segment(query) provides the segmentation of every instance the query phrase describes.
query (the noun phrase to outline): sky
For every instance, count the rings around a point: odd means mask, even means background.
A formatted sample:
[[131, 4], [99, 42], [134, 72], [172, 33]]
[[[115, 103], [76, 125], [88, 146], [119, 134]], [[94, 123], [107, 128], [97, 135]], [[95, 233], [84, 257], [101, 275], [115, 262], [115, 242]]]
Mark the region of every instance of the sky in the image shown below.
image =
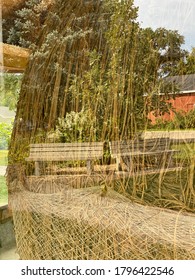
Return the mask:
[[179, 34], [185, 36], [185, 43], [184, 48], [190, 51], [192, 47], [195, 47], [195, 0], [134, 0], [134, 5], [139, 7], [138, 17], [138, 21], [140, 22], [142, 27], [151, 27], [155, 29], [159, 27], [164, 27], [167, 29], [178, 30]]

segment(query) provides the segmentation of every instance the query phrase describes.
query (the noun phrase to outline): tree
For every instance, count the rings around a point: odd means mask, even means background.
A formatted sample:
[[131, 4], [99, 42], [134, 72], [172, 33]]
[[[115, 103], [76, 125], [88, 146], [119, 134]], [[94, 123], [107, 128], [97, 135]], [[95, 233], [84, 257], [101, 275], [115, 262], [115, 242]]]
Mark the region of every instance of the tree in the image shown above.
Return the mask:
[[51, 1], [48, 1], [47, 6], [43, 0], [27, 0], [19, 6], [14, 15], [10, 18], [5, 19], [3, 22], [4, 38], [4, 42], [7, 42], [8, 44], [12, 44], [27, 48], [31, 47], [32, 48], [35, 44], [38, 38], [39, 34], [43, 27], [44, 23]]
[[195, 48], [192, 48], [191, 52], [186, 52], [186, 56], [180, 59], [177, 64], [175, 68], [174, 67], [172, 75], [180, 75], [195, 74]]
[[155, 60], [158, 65], [158, 74], [159, 78], [167, 76], [172, 74], [175, 68], [180, 60], [185, 58], [187, 51], [183, 49], [182, 48], [182, 44], [184, 44], [184, 37], [179, 34], [178, 31], [174, 30], [168, 30], [164, 28], [158, 28], [155, 30], [150, 29], [152, 28], [145, 28], [147, 29], [142, 29], [143, 39], [144, 43], [146, 40], [151, 43], [146, 47], [149, 47], [153, 49], [153, 50], [156, 54], [156, 60]]
[[[167, 110], [167, 104], [163, 98], [159, 98], [158, 94], [161, 82], [160, 78], [170, 73], [173, 66], [183, 54], [181, 47], [184, 38], [176, 32], [160, 28], [154, 31], [150, 28], [142, 29], [137, 21], [137, 15], [138, 9], [134, 7], [132, 0], [118, 1], [119, 0], [106, 0], [95, 3], [93, 1], [80, 4], [81, 10], [72, 17], [67, 17], [68, 11], [78, 10], [78, 2], [67, 3], [66, 11], [63, 11], [61, 1], [56, 1], [55, 12], [50, 12], [45, 22], [44, 30], [40, 32], [39, 40], [37, 42], [37, 49], [34, 53], [32, 65], [34, 73], [29, 81], [27, 75], [24, 80], [25, 90], [22, 89], [20, 103], [23, 104], [23, 93], [27, 98], [25, 82], [30, 90], [28, 103], [37, 105], [35, 111], [27, 113], [35, 127], [45, 128], [45, 124], [50, 129], [54, 127], [58, 117], [62, 118], [72, 111], [78, 112], [91, 109], [94, 113], [97, 120], [98, 131], [102, 131], [101, 139], [132, 137], [136, 131], [142, 129], [147, 126], [147, 116], [149, 111], [157, 108], [161, 111]], [[49, 64], [42, 80], [42, 72], [47, 56]], [[89, 12], [91, 8], [92, 15], [97, 17], [96, 23]], [[36, 121], [33, 116], [36, 111], [38, 115]], [[28, 18], [30, 14], [23, 10]], [[46, 99], [49, 104], [44, 104]], [[41, 66], [37, 71], [37, 65]], [[29, 30], [29, 25], [25, 28]], [[39, 90], [41, 94], [38, 98]], [[88, 26], [85, 25], [88, 20]], [[147, 94], [146, 98], [142, 97]]]
[[8, 74], [4, 73], [3, 76], [3, 81], [0, 86], [0, 105], [6, 106], [9, 107], [10, 110], [15, 110], [19, 95], [21, 85], [22, 75], [14, 74]]

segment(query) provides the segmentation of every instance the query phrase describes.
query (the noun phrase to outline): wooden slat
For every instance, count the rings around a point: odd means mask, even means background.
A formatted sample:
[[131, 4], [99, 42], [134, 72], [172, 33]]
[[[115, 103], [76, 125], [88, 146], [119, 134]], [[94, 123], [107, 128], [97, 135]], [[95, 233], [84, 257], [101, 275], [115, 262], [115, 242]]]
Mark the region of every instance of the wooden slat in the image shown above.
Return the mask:
[[136, 156], [153, 155], [158, 154], [178, 152], [178, 151], [170, 149], [170, 139], [168, 138], [155, 138], [153, 139], [140, 139], [125, 141], [119, 141], [111, 142], [109, 143], [112, 157], [115, 158], [123, 156]]
[[26, 158], [26, 161], [70, 161], [68, 160], [72, 161], [83, 160], [88, 160], [101, 159], [102, 157], [102, 155], [92, 156], [93, 155], [89, 156], [72, 157], [66, 156], [67, 157], [51, 156], [53, 157], [41, 156], [37, 155], [36, 157], [30, 157]]
[[30, 161], [57, 161], [78, 160], [87, 160], [98, 159], [102, 158], [103, 154], [103, 143], [101, 142], [95, 142], [93, 143], [51, 143], [31, 144], [30, 147], [30, 156], [25, 160]]
[[164, 150], [168, 148], [170, 143], [169, 138], [164, 138], [160, 139], [144, 139], [136, 140], [124, 141], [118, 142], [120, 141], [110, 142], [110, 146], [111, 152], [112, 154], [116, 154], [120, 153], [121, 154], [127, 152], [133, 152], [137, 151], [138, 152], [158, 150]]
[[94, 148], [92, 147], [86, 148], [88, 147], [82, 147], [82, 148], [80, 147], [76, 148], [75, 146], [74, 148], [68, 147], [69, 148], [65, 147], [65, 148], [46, 147], [44, 148], [31, 148], [31, 153], [48, 152], [56, 152], [61, 153], [68, 152], [72, 151], [70, 152], [75, 152], [79, 153], [79, 152], [83, 153], [87, 151], [92, 152], [101, 152], [103, 151], [103, 147]]
[[135, 142], [135, 140], [123, 142], [124, 141], [120, 142], [110, 142], [111, 147], [113, 148], [118, 147], [141, 146], [149, 146], [162, 145], [166, 145], [170, 143], [169, 139], [163, 138], [165, 139], [157, 139], [159, 140], [153, 139], [144, 139], [136, 140]]
[[29, 157], [34, 158], [41, 157], [45, 158], [46, 156], [48, 157], [52, 157], [65, 158], [63, 159], [70, 158], [77, 158], [78, 160], [82, 157], [83, 158], [95, 158], [99, 157], [98, 158], [103, 156], [103, 155], [102, 151], [100, 154], [100, 152], [98, 153], [69, 153], [65, 154], [61, 153], [38, 153], [30, 154]]
[[137, 142], [139, 141], [133, 142], [134, 141], [127, 143], [114, 143], [114, 144], [111, 142], [110, 142], [112, 147], [114, 148], [117, 147], [121, 147], [136, 146], [149, 146], [162, 145], [166, 145], [170, 143], [170, 141], [161, 141], [157, 142], [155, 141], [153, 142], [149, 141], [151, 142], [145, 141], [141, 141]]
[[34, 144], [30, 144], [30, 148], [37, 147], [37, 148], [52, 147], [73, 147], [71, 148], [76, 147], [103, 147], [103, 142], [96, 142], [84, 143], [86, 142], [82, 143], [78, 142], [76, 143], [46, 143]]
[[112, 154], [112, 155], [116, 157], [117, 156], [140, 156], [149, 155], [164, 154], [169, 153], [180, 152], [177, 150], [156, 150], [154, 151], [133, 151], [129, 152], [127, 151], [122, 153]]
[[66, 158], [66, 156], [70, 156], [74, 157], [85, 156], [93, 155], [94, 156], [98, 155], [102, 155], [102, 153], [100, 150], [99, 152], [95, 151], [87, 151], [79, 152], [75, 151], [77, 152], [67, 151], [69, 152], [58, 153], [60, 152], [43, 152], [31, 153], [30, 156], [43, 156], [48, 155], [50, 157], [54, 156], [58, 157], [57, 156]]

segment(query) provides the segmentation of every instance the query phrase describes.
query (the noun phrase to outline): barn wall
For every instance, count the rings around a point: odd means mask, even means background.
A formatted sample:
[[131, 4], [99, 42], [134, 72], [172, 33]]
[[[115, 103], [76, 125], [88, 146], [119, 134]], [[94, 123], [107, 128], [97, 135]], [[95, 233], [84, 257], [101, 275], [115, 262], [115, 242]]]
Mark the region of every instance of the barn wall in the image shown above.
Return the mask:
[[[181, 111], [188, 112], [193, 109], [195, 109], [195, 93], [192, 93], [188, 94], [184, 94], [176, 96], [175, 99], [170, 99], [169, 102], [172, 103], [173, 108], [178, 112]], [[161, 117], [164, 120], [169, 121], [173, 119], [174, 117], [174, 112], [172, 111], [170, 111], [170, 114], [166, 113], [162, 116]], [[149, 118], [152, 122], [154, 124], [156, 123], [156, 119], [159, 118], [154, 116], [154, 112], [152, 112], [149, 114]]]

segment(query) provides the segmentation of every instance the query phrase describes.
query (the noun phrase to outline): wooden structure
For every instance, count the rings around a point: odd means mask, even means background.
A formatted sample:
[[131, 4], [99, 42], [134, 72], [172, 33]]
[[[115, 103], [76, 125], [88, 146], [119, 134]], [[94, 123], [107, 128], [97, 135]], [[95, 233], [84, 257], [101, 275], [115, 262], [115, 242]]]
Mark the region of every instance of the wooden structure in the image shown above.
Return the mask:
[[30, 154], [28, 158], [25, 159], [28, 161], [35, 161], [35, 175], [38, 176], [40, 175], [40, 169], [39, 162], [68, 161], [86, 161], [87, 165], [87, 172], [90, 176], [93, 170], [93, 166], [92, 161], [103, 158], [103, 142], [94, 142], [92, 143], [54, 143], [32, 144], [30, 146]]
[[2, 49], [3, 55], [3, 65], [0, 65], [0, 71], [4, 71], [10, 73], [23, 73], [27, 65], [29, 59], [30, 51], [27, 49], [21, 48], [16, 46], [5, 44], [0, 43], [0, 48]]
[[[176, 112], [181, 112], [186, 113], [190, 111], [195, 109], [195, 74], [188, 74], [190, 75], [173, 76], [169, 76], [164, 79], [165, 84], [171, 85], [172, 91], [173, 92], [169, 92], [170, 99], [167, 102], [171, 104], [173, 109], [170, 109], [169, 112], [162, 115], [158, 115], [158, 113], [156, 117], [156, 112], [150, 112], [149, 117], [153, 124], [155, 124], [157, 119], [161, 119], [165, 121], [170, 121], [174, 119], [175, 113]], [[161, 93], [162, 96], [165, 93]]]
[[126, 162], [127, 167], [128, 171], [132, 171], [134, 160], [137, 159], [139, 165], [143, 166], [145, 170], [146, 162], [147, 158], [149, 159], [153, 156], [154, 160], [152, 161], [157, 164], [163, 160], [165, 163], [165, 160], [170, 167], [172, 159], [172, 154], [179, 151], [178, 150], [174, 150], [170, 148], [170, 138], [154, 138], [152, 139], [138, 139], [126, 141], [115, 141], [109, 142], [111, 154], [112, 157], [116, 159], [116, 167], [117, 171], [122, 170], [121, 165], [122, 162]]

